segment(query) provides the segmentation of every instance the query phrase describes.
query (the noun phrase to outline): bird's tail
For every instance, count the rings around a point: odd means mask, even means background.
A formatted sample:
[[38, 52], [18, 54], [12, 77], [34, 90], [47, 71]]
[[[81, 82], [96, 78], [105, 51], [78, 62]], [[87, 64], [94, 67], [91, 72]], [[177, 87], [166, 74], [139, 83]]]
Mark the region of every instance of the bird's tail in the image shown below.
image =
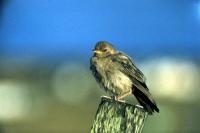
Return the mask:
[[142, 90], [142, 91], [138, 89], [135, 88], [133, 92], [133, 93], [138, 101], [144, 108], [148, 113], [149, 114], [153, 114], [154, 111], [159, 112], [159, 110], [153, 98], [150, 93], [146, 90]]

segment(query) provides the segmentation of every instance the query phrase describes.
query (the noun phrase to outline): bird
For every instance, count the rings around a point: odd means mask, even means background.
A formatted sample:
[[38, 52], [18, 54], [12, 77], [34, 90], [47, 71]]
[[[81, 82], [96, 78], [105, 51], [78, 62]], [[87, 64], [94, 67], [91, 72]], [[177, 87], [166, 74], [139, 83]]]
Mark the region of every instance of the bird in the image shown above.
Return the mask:
[[132, 94], [134, 95], [139, 103], [144, 109], [147, 113], [151, 115], [155, 112], [159, 113], [159, 110], [157, 105], [146, 84], [146, 79], [144, 75], [136, 66], [130, 57], [124, 53], [120, 51], [116, 50], [112, 44], [106, 41], [100, 41], [98, 42], [97, 42], [93, 51], [93, 55], [90, 59], [90, 69], [97, 82], [99, 83], [100, 87], [101, 88], [106, 91], [112, 99], [120, 101], [121, 100], [125, 97]]

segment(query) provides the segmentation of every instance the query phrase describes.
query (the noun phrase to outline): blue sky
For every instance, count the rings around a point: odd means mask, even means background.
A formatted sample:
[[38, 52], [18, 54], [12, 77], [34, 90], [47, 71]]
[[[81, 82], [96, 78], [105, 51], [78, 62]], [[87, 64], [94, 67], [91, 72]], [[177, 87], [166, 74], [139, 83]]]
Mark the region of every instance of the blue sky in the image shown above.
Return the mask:
[[110, 0], [103, 0], [99, 1], [95, 0], [88, 0], [84, 1], [78, 0], [10, 0], [2, 3], [0, 28], [0, 44], [5, 54], [17, 55], [40, 54], [48, 55], [49, 53], [70, 52], [77, 52], [89, 53], [94, 46], [95, 42], [103, 39], [115, 44], [117, 48], [130, 52], [133, 51], [139, 54], [138, 50], [142, 51], [144, 54], [153, 53], [157, 54], [164, 53], [169, 53], [190, 54], [199, 55], [200, 49], [200, 12], [199, 14], [200, 2], [197, 0], [151, 0], [153, 1], [145, 0], [141, 1], [137, 0], [118, 1]]

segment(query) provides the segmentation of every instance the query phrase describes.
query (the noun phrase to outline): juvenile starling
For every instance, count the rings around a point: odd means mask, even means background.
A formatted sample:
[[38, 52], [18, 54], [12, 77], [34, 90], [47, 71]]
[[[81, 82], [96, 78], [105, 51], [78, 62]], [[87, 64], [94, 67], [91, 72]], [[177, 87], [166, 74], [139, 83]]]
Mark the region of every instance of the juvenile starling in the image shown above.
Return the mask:
[[90, 68], [96, 80], [99, 84], [101, 88], [102, 88], [112, 97], [116, 100], [120, 100], [126, 96], [131, 94], [135, 95], [135, 96], [138, 101], [144, 108], [149, 114], [152, 114], [154, 111], [159, 112], [159, 110], [157, 106], [155, 101], [150, 93], [148, 88], [145, 82], [145, 77], [142, 72], [138, 69], [132, 61], [130, 57], [129, 57], [125, 54], [121, 52], [116, 50], [110, 43], [103, 41], [99, 41], [96, 45], [94, 50], [93, 51], [94, 53], [90, 61]]

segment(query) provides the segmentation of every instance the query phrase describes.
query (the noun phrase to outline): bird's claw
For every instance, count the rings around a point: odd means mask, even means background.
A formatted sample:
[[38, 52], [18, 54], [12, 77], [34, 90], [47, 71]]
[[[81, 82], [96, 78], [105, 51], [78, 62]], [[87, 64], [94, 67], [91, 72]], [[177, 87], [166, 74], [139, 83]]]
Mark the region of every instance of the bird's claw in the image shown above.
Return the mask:
[[111, 97], [107, 96], [101, 96], [101, 98], [112, 99]]
[[125, 103], [125, 100], [116, 99], [118, 100], [115, 100], [123, 103]]
[[121, 99], [115, 96], [114, 97], [115, 102], [116, 101], [125, 103], [125, 100], [121, 100]]
[[115, 96], [111, 97], [107, 96], [101, 96], [101, 98], [104, 98], [116, 101], [125, 103], [125, 100], [122, 100]]
[[139, 105], [134, 105], [140, 108], [145, 108], [143, 106]]

